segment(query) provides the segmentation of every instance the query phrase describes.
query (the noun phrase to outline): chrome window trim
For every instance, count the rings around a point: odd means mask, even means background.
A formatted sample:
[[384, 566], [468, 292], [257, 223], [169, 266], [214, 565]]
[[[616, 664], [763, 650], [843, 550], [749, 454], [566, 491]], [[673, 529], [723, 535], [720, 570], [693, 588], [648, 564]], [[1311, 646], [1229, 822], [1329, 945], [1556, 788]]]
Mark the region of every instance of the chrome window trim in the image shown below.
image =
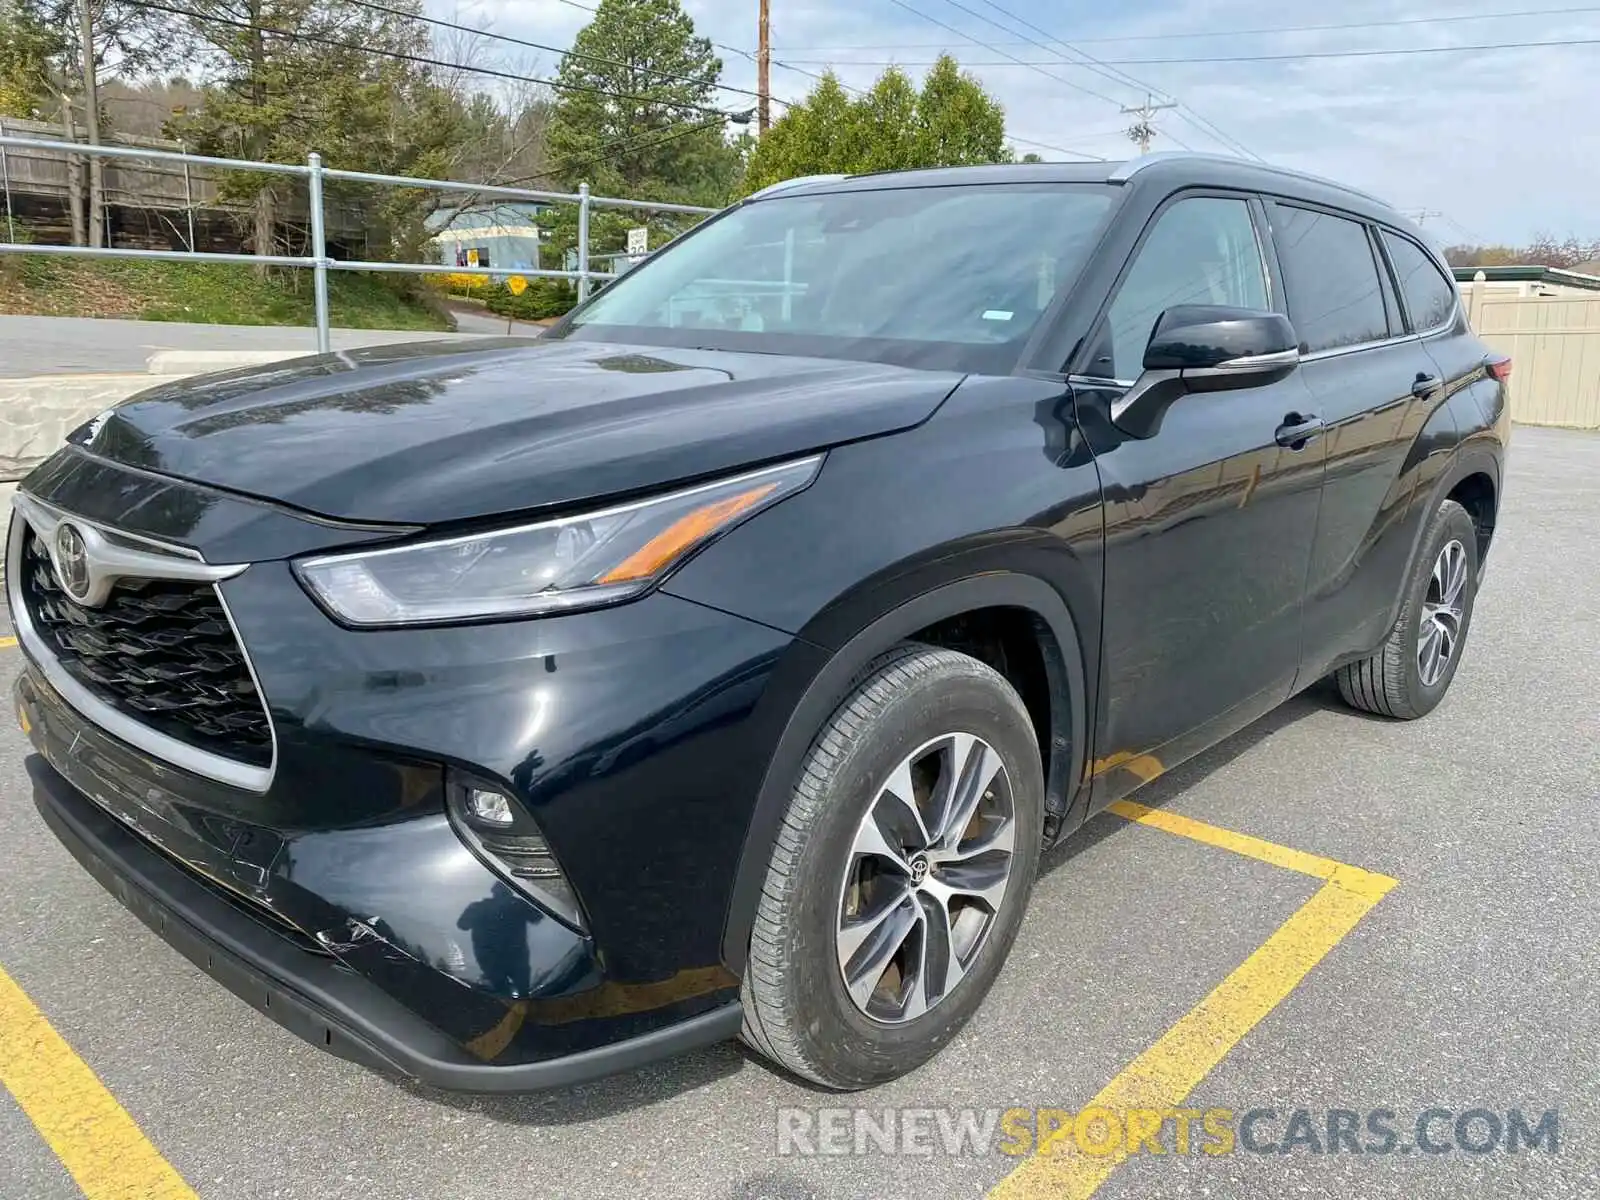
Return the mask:
[[[51, 506], [19, 490], [13, 497], [13, 512], [8, 532], [6, 562], [6, 589], [15, 633], [31, 662], [64, 700], [84, 718], [111, 735], [178, 768], [242, 790], [265, 793], [271, 785], [279, 758], [276, 731], [252, 659], [219, 586], [221, 580], [239, 575], [249, 564], [207, 565], [195, 551], [120, 531]], [[240, 649], [267, 721], [272, 752], [267, 767], [258, 767], [200, 749], [155, 730], [101, 700], [69, 674], [50, 651], [35, 628], [21, 593], [23, 528], [30, 526], [39, 537], [46, 538], [34, 517], [51, 529], [66, 519], [111, 538], [128, 538], [160, 549], [163, 553], [127, 552], [150, 569], [139, 577], [210, 583]]]
[[1420, 340], [1419, 335], [1412, 333], [1345, 346], [1333, 347], [1301, 355], [1300, 359], [1302, 363], [1316, 361], [1364, 351], [1398, 345], [1405, 342]]

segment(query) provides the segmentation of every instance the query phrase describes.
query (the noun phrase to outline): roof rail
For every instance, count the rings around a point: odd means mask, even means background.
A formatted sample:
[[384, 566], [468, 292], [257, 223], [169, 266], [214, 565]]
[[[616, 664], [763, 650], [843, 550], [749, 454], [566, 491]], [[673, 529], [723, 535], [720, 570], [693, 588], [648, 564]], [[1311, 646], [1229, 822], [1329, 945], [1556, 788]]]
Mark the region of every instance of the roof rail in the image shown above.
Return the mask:
[[747, 197], [746, 200], [754, 200], [796, 187], [809, 184], [840, 181], [850, 177], [842, 172], [829, 174], [818, 174], [796, 177], [780, 181], [759, 190]]
[[1243, 166], [1337, 189], [1385, 207], [1393, 207], [1388, 202], [1344, 183], [1307, 172], [1258, 161], [1253, 162], [1236, 156], [1197, 152], [1171, 151], [1159, 151], [1126, 161], [1114, 169], [1107, 177], [1108, 182], [1120, 184], [1126, 182], [1146, 167], [1170, 161], [1206, 162]]

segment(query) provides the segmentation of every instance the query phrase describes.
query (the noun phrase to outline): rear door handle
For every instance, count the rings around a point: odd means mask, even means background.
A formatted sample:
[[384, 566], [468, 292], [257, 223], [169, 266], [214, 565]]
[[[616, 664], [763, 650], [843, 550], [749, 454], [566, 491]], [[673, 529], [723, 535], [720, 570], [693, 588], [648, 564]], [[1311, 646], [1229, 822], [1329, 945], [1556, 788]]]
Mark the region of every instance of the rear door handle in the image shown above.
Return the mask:
[[1411, 394], [1417, 398], [1425, 398], [1440, 388], [1442, 381], [1438, 375], [1431, 375], [1419, 372], [1411, 388]]
[[1275, 439], [1278, 445], [1298, 451], [1320, 436], [1325, 426], [1321, 418], [1313, 414], [1302, 415], [1297, 413], [1286, 414], [1284, 421], [1275, 432]]

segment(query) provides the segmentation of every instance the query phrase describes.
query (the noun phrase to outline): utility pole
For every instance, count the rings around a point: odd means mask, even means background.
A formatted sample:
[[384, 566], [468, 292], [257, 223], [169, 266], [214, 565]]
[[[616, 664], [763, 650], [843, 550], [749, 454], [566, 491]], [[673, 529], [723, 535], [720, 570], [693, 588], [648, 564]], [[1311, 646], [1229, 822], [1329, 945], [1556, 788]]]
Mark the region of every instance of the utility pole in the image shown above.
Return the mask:
[[764, 135], [770, 125], [770, 27], [769, 0], [759, 0], [757, 68], [758, 72], [758, 134]]
[[1147, 154], [1150, 149], [1150, 144], [1157, 132], [1152, 120], [1156, 112], [1177, 107], [1176, 102], [1172, 101], [1158, 103], [1154, 101], [1153, 96], [1148, 93], [1145, 103], [1139, 106], [1123, 106], [1120, 112], [1139, 118], [1127, 130], [1130, 139], [1139, 145], [1141, 154]]
[[[92, 0], [80, 0], [80, 26], [83, 82], [87, 139], [90, 145], [100, 144], [96, 58], [93, 30]], [[88, 161], [89, 181], [89, 209], [87, 217], [88, 244], [94, 248], [104, 245], [104, 191], [103, 160], [97, 156], [90, 156]]]
[[1420, 228], [1428, 219], [1440, 217], [1445, 214], [1437, 210], [1421, 209], [1405, 210], [1403, 214], [1413, 219]]

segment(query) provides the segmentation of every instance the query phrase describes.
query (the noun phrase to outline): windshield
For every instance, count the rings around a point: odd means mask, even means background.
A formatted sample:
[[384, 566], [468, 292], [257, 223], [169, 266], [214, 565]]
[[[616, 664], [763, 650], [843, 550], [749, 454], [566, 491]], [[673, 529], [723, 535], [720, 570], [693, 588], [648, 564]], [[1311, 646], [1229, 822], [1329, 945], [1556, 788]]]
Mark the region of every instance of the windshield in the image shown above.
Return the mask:
[[986, 184], [842, 192], [761, 200], [733, 209], [623, 277], [574, 316], [565, 334], [650, 344], [863, 359], [942, 369], [1005, 373], [1016, 366], [1024, 345], [1055, 295], [1073, 280], [1111, 203], [1111, 190], [1099, 185]]

